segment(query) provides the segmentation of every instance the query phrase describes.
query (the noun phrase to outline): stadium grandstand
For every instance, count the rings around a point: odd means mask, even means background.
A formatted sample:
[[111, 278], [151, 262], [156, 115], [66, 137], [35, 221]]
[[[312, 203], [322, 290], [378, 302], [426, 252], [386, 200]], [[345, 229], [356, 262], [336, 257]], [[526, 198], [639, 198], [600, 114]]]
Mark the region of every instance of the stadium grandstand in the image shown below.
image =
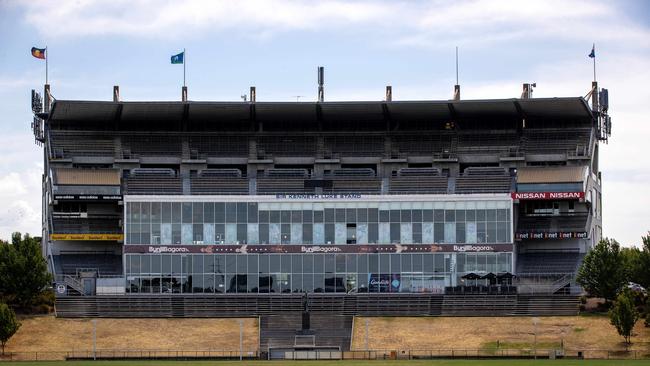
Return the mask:
[[34, 133], [44, 152], [43, 195], [43, 253], [56, 280], [58, 317], [260, 317], [261, 352], [291, 349], [349, 349], [353, 315], [551, 315], [576, 314], [578, 301], [574, 277], [583, 255], [602, 237], [601, 173], [598, 166], [599, 144], [609, 138], [611, 122], [607, 114], [607, 91], [594, 82], [589, 97], [533, 98], [528, 83], [519, 99], [460, 100], [459, 85], [454, 99], [438, 101], [393, 101], [388, 87], [386, 100], [366, 102], [325, 102], [321, 84], [318, 102], [257, 102], [253, 87], [248, 102], [199, 102], [184, 100], [176, 102], [124, 102], [115, 86], [113, 101], [51, 100], [47, 85], [44, 103], [33, 91]]

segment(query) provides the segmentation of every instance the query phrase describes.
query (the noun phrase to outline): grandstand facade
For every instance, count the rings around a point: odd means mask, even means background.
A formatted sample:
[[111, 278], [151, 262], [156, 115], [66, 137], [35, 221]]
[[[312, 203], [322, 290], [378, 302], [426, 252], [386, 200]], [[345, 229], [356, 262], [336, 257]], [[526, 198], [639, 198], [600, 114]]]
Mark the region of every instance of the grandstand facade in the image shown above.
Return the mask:
[[452, 297], [465, 294], [514, 295], [553, 293], [570, 287], [581, 258], [602, 236], [601, 174], [598, 167], [599, 143], [609, 136], [608, 112], [595, 84], [591, 106], [585, 98], [532, 98], [479, 100], [283, 103], [263, 102], [184, 102], [58, 101], [37, 112], [33, 130], [44, 151], [43, 200], [43, 252], [55, 277], [58, 296], [122, 296], [126, 298], [247, 296], [334, 295], [346, 297], [416, 294], [448, 296], [449, 313], [458, 313]]

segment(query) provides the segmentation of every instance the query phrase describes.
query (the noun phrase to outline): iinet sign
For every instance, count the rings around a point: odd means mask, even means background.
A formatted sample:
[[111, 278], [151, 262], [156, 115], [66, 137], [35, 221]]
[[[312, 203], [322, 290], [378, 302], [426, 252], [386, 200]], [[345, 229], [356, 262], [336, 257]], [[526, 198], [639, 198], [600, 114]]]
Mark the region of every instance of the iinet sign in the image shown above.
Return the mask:
[[560, 199], [567, 200], [578, 200], [584, 198], [584, 192], [514, 192], [510, 194], [513, 200], [556, 200]]

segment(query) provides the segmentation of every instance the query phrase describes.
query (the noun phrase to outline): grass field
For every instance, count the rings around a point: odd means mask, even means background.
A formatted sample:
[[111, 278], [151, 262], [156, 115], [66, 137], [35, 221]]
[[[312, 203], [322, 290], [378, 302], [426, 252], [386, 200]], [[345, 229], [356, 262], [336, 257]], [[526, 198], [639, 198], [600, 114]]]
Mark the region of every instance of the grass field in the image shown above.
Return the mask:
[[[196, 319], [97, 319], [97, 349], [137, 350], [239, 350], [239, 319], [228, 318]], [[7, 344], [6, 352], [52, 352], [83, 351], [92, 350], [92, 323], [90, 319], [65, 319], [48, 316], [21, 318], [22, 326], [14, 337]], [[259, 343], [258, 319], [247, 317], [244, 321], [244, 349], [256, 351]]]
[[650, 365], [650, 360], [441, 360], [437, 361], [242, 361], [121, 361], [55, 361], [33, 362], [2, 362], [2, 365], [23, 366], [152, 366], [156, 365], [167, 366], [206, 366], [210, 365], [225, 366], [277, 366], [281, 365], [302, 366], [395, 366], [399, 365], [418, 366], [517, 366], [539, 365], [543, 366], [547, 365], [560, 366], [643, 366]]
[[[536, 328], [531, 317], [500, 317], [496, 318], [484, 317], [384, 317], [356, 317], [353, 333], [352, 350], [364, 350], [366, 341], [365, 323], [368, 318], [368, 349], [411, 350], [461, 349], [479, 349], [487, 351], [502, 349], [532, 349], [536, 332], [538, 349], [561, 348], [562, 343], [565, 349], [578, 350], [599, 350], [621, 351], [625, 349], [623, 338], [619, 336], [607, 317], [603, 316], [564, 316], [562, 317], [539, 317], [539, 322]], [[640, 320], [633, 333], [631, 350], [650, 353], [650, 328], [645, 328]]]

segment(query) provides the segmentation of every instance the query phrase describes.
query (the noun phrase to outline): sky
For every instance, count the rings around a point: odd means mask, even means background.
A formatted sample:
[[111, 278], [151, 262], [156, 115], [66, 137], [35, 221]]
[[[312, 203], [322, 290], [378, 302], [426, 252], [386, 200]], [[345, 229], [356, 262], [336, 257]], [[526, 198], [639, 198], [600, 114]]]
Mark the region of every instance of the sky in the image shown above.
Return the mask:
[[650, 99], [650, 1], [600, 1], [562, 0], [354, 1], [330, 0], [308, 1], [264, 0], [231, 1], [101, 0], [0, 0], [0, 219], [0, 238], [7, 239], [14, 230], [40, 236], [42, 149], [35, 145], [31, 130], [30, 89], [42, 90], [45, 77], [45, 62], [30, 56], [31, 47], [48, 47], [49, 76], [53, 97], [60, 99], [111, 100], [113, 85], [119, 85], [122, 100], [180, 100], [183, 66], [170, 64], [170, 56], [186, 49], [187, 82], [190, 100], [238, 100], [254, 84], [257, 88], [257, 101], [315, 100], [317, 96], [316, 66], [325, 66], [325, 100], [382, 100], [385, 85], [393, 85], [393, 100], [450, 100], [455, 82], [455, 46], [459, 47], [459, 73], [463, 99], [512, 98], [520, 96], [522, 82], [536, 82], [533, 97], [585, 96], [590, 89], [593, 76], [592, 59], [587, 57], [595, 42], [598, 85], [609, 89], [613, 131], [609, 143], [601, 147], [600, 165], [603, 178], [603, 234], [627, 245], [637, 245], [650, 228], [650, 162], [643, 149], [650, 136], [650, 124], [644, 111]]

